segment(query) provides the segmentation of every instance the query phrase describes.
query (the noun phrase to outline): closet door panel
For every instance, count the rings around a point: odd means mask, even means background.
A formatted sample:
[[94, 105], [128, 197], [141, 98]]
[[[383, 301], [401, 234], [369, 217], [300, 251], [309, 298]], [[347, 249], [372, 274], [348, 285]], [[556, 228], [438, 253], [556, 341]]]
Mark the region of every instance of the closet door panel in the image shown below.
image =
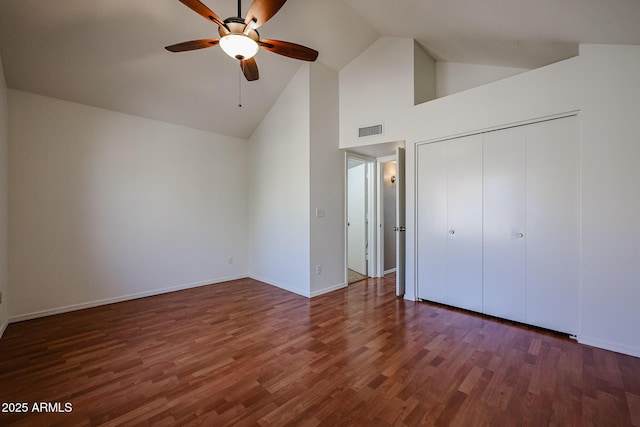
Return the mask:
[[448, 141], [448, 165], [447, 238], [448, 242], [447, 251], [448, 303], [454, 306], [476, 311], [482, 311], [482, 135], [475, 135]]
[[527, 181], [526, 185], [527, 197], [527, 236], [526, 240], [527, 262], [527, 323], [555, 330], [574, 334], [578, 333], [579, 315], [578, 244], [578, 126], [577, 116], [527, 126], [527, 148], [526, 153]]
[[516, 127], [509, 129], [492, 132], [484, 134], [483, 215], [483, 311], [488, 314], [525, 323], [526, 292], [525, 269], [525, 240], [527, 236], [525, 230], [525, 127]]
[[419, 145], [417, 151], [417, 260], [418, 298], [447, 304], [447, 264], [446, 259], [447, 247], [447, 147], [446, 142]]

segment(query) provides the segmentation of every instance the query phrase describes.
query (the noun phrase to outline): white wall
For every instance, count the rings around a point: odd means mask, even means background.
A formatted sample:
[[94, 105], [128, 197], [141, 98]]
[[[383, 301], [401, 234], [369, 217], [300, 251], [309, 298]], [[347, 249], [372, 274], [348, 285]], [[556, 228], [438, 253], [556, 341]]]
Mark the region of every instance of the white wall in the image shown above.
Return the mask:
[[[338, 104], [338, 73], [321, 63], [315, 63], [309, 65], [310, 77], [310, 248], [310, 295], [313, 296], [346, 286], [344, 240], [344, 200], [345, 174], [344, 153], [339, 149]], [[324, 217], [316, 217], [316, 208], [323, 208]], [[317, 276], [315, 268], [317, 264], [321, 266], [321, 274]]]
[[605, 46], [587, 45], [580, 48], [583, 99], [581, 119], [582, 181], [582, 341], [594, 345], [640, 356], [640, 263], [640, 192], [637, 187], [640, 182], [640, 90], [640, 46]]
[[[250, 189], [249, 194], [249, 242], [250, 276], [256, 279], [308, 297], [319, 295], [346, 286], [344, 244], [344, 156], [338, 147], [338, 73], [321, 63], [301, 64], [299, 70], [249, 140]], [[324, 210], [324, 216], [316, 217], [317, 208]], [[322, 273], [315, 274], [318, 264]]]
[[7, 325], [9, 312], [8, 307], [9, 298], [8, 291], [8, 232], [7, 226], [8, 206], [8, 99], [7, 90], [1, 57], [0, 59], [0, 293], [2, 293], [2, 301], [0, 304], [0, 337], [1, 337]]
[[415, 106], [403, 119], [405, 139], [415, 142], [424, 141], [503, 126], [560, 113], [578, 110], [580, 106], [580, 90], [579, 79], [580, 65], [578, 57], [520, 74], [489, 84]]
[[309, 71], [308, 64], [303, 64], [252, 135], [249, 141], [249, 168], [250, 174], [249, 197], [249, 254], [250, 276], [256, 279], [302, 295], [309, 296], [310, 284], [310, 238], [309, 234], [310, 178], [309, 172], [310, 140], [310, 116]]
[[247, 202], [246, 141], [17, 91], [9, 90], [9, 247], [10, 251], [9, 276], [12, 321], [87, 306], [246, 276], [246, 210]]
[[449, 95], [496, 81], [518, 74], [528, 71], [528, 69], [471, 64], [438, 61], [435, 65], [436, 97], [440, 98]]
[[[366, 145], [406, 140], [408, 130], [413, 126], [415, 116], [414, 107], [433, 104], [431, 99], [463, 91], [527, 71], [525, 69], [468, 64], [435, 62], [423, 48], [412, 39], [397, 38], [383, 36], [371, 46], [341, 70], [339, 74], [340, 94], [340, 148], [351, 148]], [[384, 125], [383, 135], [358, 138], [358, 128], [380, 124]]]
[[[414, 104], [414, 40], [388, 37], [382, 37], [339, 72], [340, 147], [345, 148], [385, 142], [402, 140], [405, 133], [403, 119], [411, 110]], [[358, 138], [358, 128], [383, 124], [383, 135]]]
[[414, 105], [432, 100], [437, 97], [436, 76], [436, 62], [426, 50], [418, 43], [414, 41], [413, 61], [414, 61], [413, 71], [414, 93]]

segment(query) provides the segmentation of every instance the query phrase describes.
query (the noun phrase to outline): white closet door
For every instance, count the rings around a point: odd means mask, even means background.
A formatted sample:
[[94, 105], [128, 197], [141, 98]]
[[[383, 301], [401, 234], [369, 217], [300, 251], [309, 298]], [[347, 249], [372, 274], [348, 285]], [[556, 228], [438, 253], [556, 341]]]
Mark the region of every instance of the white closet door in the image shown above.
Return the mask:
[[417, 229], [418, 237], [417, 258], [418, 298], [443, 303], [447, 303], [447, 264], [446, 260], [447, 250], [447, 149], [446, 142], [423, 144], [417, 147]]
[[527, 146], [526, 150], [527, 234], [526, 241], [527, 263], [526, 269], [527, 281], [527, 323], [555, 330], [574, 334], [578, 332], [579, 319], [578, 256], [578, 123], [577, 116], [540, 123], [526, 127]]
[[525, 127], [517, 127], [484, 134], [483, 218], [483, 311], [488, 314], [525, 323], [526, 292], [525, 269], [525, 239], [528, 238], [525, 228]]
[[448, 293], [447, 298], [448, 304], [475, 311], [482, 311], [482, 145], [482, 134], [447, 141], [448, 153], [447, 159], [448, 185], [447, 263]]

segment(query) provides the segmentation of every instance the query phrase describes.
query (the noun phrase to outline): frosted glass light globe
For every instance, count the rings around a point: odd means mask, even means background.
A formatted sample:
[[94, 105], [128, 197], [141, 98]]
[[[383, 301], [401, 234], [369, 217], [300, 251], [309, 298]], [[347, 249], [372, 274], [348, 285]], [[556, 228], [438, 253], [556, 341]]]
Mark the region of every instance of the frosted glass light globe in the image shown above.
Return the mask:
[[251, 38], [243, 34], [228, 34], [220, 39], [219, 43], [224, 52], [233, 58], [241, 60], [245, 60], [251, 58], [256, 55], [259, 49], [259, 45]]

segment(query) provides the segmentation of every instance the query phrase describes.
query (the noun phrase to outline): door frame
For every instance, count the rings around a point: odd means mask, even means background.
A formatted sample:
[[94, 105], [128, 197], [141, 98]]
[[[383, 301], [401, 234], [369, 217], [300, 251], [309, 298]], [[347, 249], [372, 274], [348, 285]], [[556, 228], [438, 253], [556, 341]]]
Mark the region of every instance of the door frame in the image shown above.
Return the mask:
[[377, 234], [375, 229], [378, 222], [377, 217], [377, 179], [375, 179], [377, 171], [375, 158], [370, 157], [347, 151], [345, 151], [344, 164], [344, 226], [345, 244], [344, 248], [345, 260], [345, 282], [348, 286], [348, 184], [348, 160], [352, 159], [364, 162], [366, 165], [365, 171], [366, 171], [367, 210], [366, 214], [367, 228], [366, 236], [367, 236], [366, 275], [370, 277], [380, 277], [376, 275], [378, 268], [377, 256], [375, 251], [377, 247]]
[[377, 195], [376, 196], [377, 200], [376, 207], [377, 212], [376, 249], [377, 268], [375, 277], [382, 277], [386, 274], [396, 271], [395, 268], [385, 272], [384, 267], [384, 217], [383, 178], [384, 180], [383, 169], [385, 163], [397, 161], [397, 156], [393, 155], [376, 158]]

